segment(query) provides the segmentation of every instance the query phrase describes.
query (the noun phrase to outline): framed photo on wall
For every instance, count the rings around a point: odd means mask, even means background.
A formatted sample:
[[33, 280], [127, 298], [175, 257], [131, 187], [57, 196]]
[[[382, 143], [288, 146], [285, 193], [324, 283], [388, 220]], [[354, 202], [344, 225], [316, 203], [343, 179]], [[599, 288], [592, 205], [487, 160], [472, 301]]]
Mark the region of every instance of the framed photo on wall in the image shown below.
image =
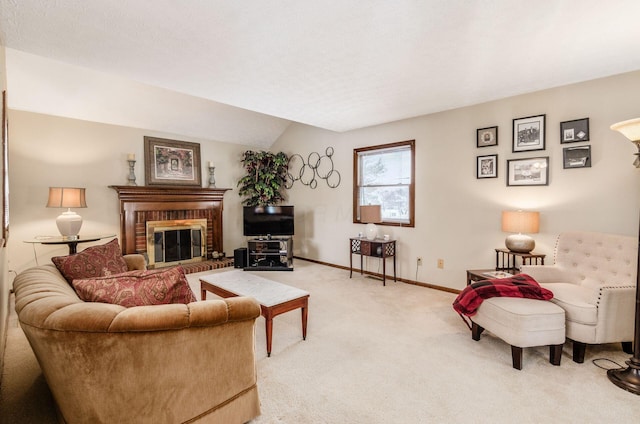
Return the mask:
[[549, 169], [549, 157], [538, 157], [534, 158], [507, 160], [507, 186], [533, 186], [548, 185]]
[[477, 179], [490, 178], [497, 178], [498, 174], [498, 157], [497, 153], [492, 155], [478, 156], [477, 159]]
[[513, 152], [519, 152], [541, 150], [545, 150], [545, 122], [546, 114], [540, 115], [521, 118], [513, 119]]
[[144, 136], [144, 140], [145, 172], [146, 184], [151, 185], [178, 185], [201, 186], [201, 174], [200, 145], [195, 143]]
[[485, 128], [477, 129], [477, 146], [478, 148], [498, 145], [498, 126], [489, 127]]
[[562, 122], [560, 124], [560, 135], [561, 143], [569, 143], [589, 141], [589, 118], [580, 119]]
[[591, 167], [591, 146], [588, 145], [584, 146], [568, 147], [563, 149], [563, 168], [565, 169], [578, 168]]

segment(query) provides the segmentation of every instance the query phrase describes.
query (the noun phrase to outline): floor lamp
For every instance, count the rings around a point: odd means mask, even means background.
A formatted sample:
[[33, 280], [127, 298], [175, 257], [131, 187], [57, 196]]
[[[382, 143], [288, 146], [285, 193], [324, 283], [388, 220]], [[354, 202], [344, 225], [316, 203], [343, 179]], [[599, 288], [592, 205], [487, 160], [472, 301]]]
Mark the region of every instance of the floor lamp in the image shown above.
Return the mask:
[[[639, 233], [638, 265], [637, 269], [636, 288], [635, 323], [635, 328], [633, 346], [633, 356], [626, 363], [628, 368], [612, 369], [607, 371], [608, 378], [617, 386], [635, 394], [640, 396], [640, 284], [640, 231]], [[635, 144], [638, 150], [634, 164], [636, 168], [640, 168], [640, 118], [630, 120], [617, 123], [611, 126], [611, 129], [621, 133]]]

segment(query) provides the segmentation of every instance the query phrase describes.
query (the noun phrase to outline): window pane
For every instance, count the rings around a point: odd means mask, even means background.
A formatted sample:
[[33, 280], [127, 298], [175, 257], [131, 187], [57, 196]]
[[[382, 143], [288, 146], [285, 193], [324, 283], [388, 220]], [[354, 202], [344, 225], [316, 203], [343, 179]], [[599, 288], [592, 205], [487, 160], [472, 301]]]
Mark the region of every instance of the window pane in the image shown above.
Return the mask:
[[353, 222], [360, 222], [359, 210], [361, 205], [376, 204], [381, 205], [382, 225], [404, 226], [415, 227], [414, 201], [415, 191], [415, 161], [415, 140], [405, 141], [354, 149], [354, 167], [353, 182], [354, 186], [353, 211]]
[[377, 205], [381, 205], [381, 213], [383, 221], [388, 221], [409, 222], [409, 186], [399, 186], [387, 187], [362, 187], [361, 192], [360, 205], [366, 205], [370, 204]]
[[385, 185], [408, 184], [411, 182], [411, 152], [409, 148], [404, 148], [400, 150], [395, 149], [373, 153], [369, 152], [361, 155], [360, 177], [361, 185], [365, 186], [370, 185]]

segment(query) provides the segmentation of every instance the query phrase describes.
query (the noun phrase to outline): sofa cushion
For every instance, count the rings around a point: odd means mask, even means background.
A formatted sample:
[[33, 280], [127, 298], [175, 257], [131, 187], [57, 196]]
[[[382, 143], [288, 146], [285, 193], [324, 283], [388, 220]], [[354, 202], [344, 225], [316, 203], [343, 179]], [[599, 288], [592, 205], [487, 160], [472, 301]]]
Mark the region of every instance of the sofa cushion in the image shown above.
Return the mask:
[[182, 267], [177, 265], [176, 267], [147, 270], [139, 270], [126, 272], [121, 274], [83, 279], [73, 279], [72, 285], [81, 299], [87, 302], [98, 302], [116, 304], [126, 307], [178, 303], [188, 304], [197, 300], [188, 283]]
[[51, 259], [65, 279], [70, 283], [77, 278], [88, 278], [113, 275], [122, 273], [128, 271], [127, 265], [124, 259], [117, 238], [105, 244], [89, 247], [78, 253], [71, 255], [54, 257]]
[[541, 286], [553, 292], [553, 298], [551, 301], [564, 309], [567, 321], [575, 322], [587, 325], [597, 325], [597, 320], [598, 311], [594, 296], [594, 290], [585, 287], [570, 283], [549, 283], [547, 284], [541, 283]]

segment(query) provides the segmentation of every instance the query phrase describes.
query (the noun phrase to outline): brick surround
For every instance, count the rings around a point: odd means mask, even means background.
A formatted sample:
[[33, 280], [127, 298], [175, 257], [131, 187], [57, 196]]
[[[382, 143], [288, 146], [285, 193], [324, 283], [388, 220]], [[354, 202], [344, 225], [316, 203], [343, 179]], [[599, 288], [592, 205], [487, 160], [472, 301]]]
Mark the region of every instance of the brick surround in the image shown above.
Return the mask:
[[146, 253], [146, 221], [153, 221], [187, 219], [207, 219], [207, 252], [223, 251], [223, 231], [222, 222], [223, 200], [224, 193], [230, 189], [177, 187], [125, 186], [108, 186], [117, 191], [120, 204], [121, 229], [120, 240], [123, 254], [138, 253]]

